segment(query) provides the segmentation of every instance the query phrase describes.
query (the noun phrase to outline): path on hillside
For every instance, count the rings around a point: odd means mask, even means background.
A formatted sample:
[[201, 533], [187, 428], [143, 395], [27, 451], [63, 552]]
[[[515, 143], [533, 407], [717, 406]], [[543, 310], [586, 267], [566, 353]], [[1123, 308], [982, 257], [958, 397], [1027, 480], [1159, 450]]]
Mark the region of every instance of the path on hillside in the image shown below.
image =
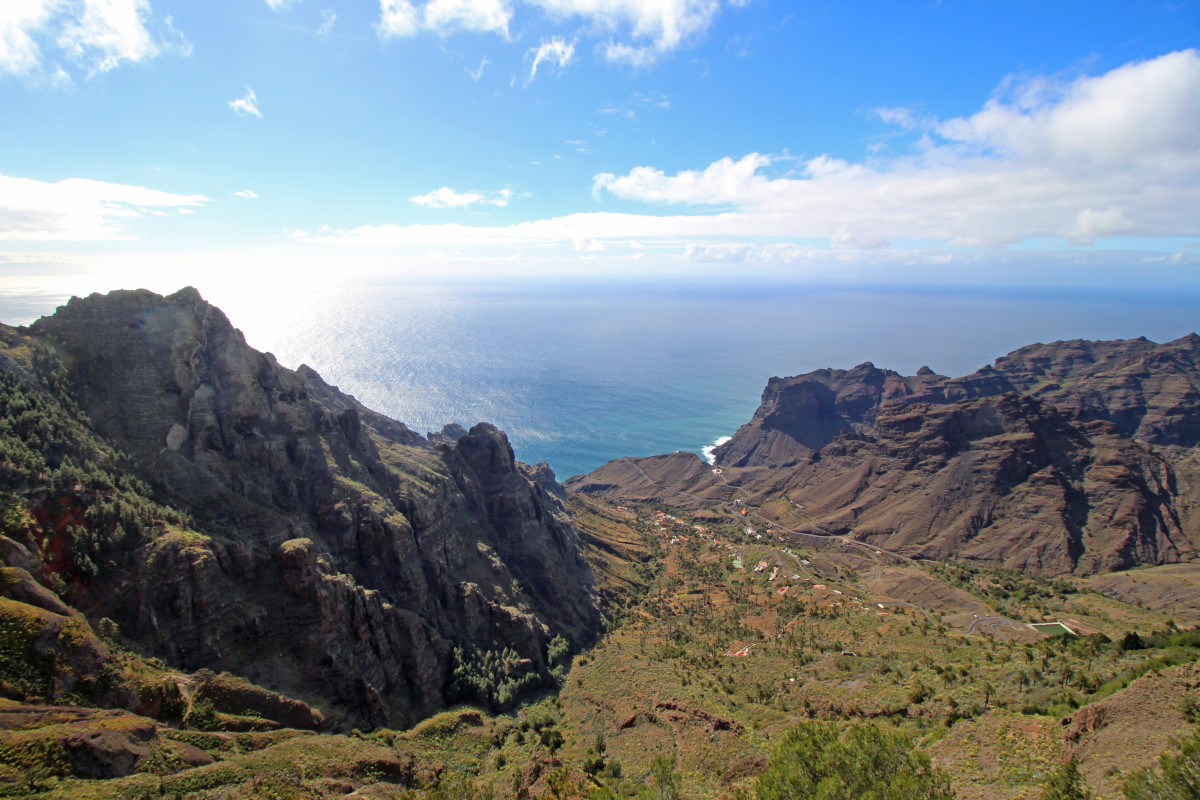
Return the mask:
[[[760, 514], [757, 508], [742, 503], [748, 511], [746, 519], [752, 516], [756, 519], [774, 528], [793, 536], [810, 538], [825, 542], [832, 541], [839, 541], [847, 546], [857, 546], [872, 555], [887, 555], [907, 563], [916, 564], [915, 560], [910, 557], [853, 539], [850, 534], [817, 534], [794, 530]], [[629, 457], [618, 459], [633, 468], [641, 478], [656, 488], [674, 495], [686, 497], [703, 504], [727, 506], [725, 501], [711, 500], [689, 492], [670, 488], [654, 480], [636, 463]], [[745, 492], [745, 488], [729, 482], [726, 478], [723, 470], [715, 476], [735, 494], [739, 491]], [[737, 511], [731, 512], [734, 517], [741, 517]], [[730, 502], [741, 502], [736, 498], [731, 498]]]
[[898, 606], [910, 608], [920, 611], [932, 624], [937, 625], [941, 623], [932, 617], [926, 609], [911, 603], [902, 601], [896, 601], [880, 600], [875, 602], [877, 606]]
[[974, 619], [968, 626], [965, 632], [968, 635], [974, 634], [978, 628], [983, 627], [989, 630], [994, 635], [1001, 639], [1008, 640], [1008, 637], [1000, 633], [997, 629], [999, 627], [1011, 627], [1022, 628], [1027, 627], [1022, 623], [1000, 616], [988, 616]]
[[[724, 469], [713, 473], [734, 495], [729, 501], [712, 500], [690, 492], [670, 488], [654, 480], [630, 457], [618, 459], [632, 467], [641, 478], [659, 490], [695, 501], [707, 506], [718, 505], [738, 522], [753, 517], [775, 529], [797, 537], [807, 537], [825, 542], [833, 540], [839, 541], [845, 546], [855, 546], [865, 551], [873, 558], [888, 555], [910, 565], [917, 566], [916, 559], [853, 539], [849, 534], [816, 534], [793, 530], [760, 514], [757, 508], [748, 505], [736, 496], [739, 491], [744, 492], [744, 488], [731, 483], [725, 478]], [[1005, 617], [996, 616], [973, 620], [965, 631], [965, 635], [973, 635], [982, 626], [996, 637], [1007, 640], [996, 628], [1004, 626], [1020, 627], [1021, 623]], [[934, 625], [941, 624], [926, 609], [911, 603], [900, 601], [872, 601], [879, 605], [908, 607], [919, 611]], [[788, 553], [796, 562], [797, 567], [812, 581], [816, 580], [795, 555]], [[874, 571], [874, 579], [880, 579], [887, 564], [879, 564]], [[745, 518], [735, 509], [740, 503], [748, 511]], [[774, 550], [777, 562], [782, 567], [782, 558], [779, 550]]]

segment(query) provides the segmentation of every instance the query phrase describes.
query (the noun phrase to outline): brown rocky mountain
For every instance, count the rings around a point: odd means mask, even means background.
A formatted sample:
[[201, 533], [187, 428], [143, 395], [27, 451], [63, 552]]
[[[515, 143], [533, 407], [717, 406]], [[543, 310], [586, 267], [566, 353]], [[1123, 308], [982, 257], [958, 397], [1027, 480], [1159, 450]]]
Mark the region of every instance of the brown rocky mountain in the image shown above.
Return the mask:
[[[227, 670], [317, 705], [334, 724], [367, 726], [409, 724], [468, 691], [472, 672], [487, 661], [493, 678], [518, 690], [536, 685], [548, 673], [547, 646], [556, 634], [578, 643], [594, 635], [600, 621], [592, 574], [550, 468], [517, 463], [504, 433], [485, 423], [426, 439], [341, 393], [306, 366], [292, 372], [249, 346], [221, 312], [188, 288], [166, 298], [141, 290], [77, 299], [27, 329], [4, 328], [0, 364], [7, 389], [21, 384], [46, 396], [102, 444], [71, 454], [45, 446], [41, 468], [18, 469], [15, 458], [2, 459], [7, 506], [26, 509], [41, 525], [5, 529], [9, 554], [19, 551], [33, 571], [55, 576], [90, 619], [115, 619], [124, 637], [181, 669]], [[91, 458], [91, 468], [118, 474], [110, 486], [149, 485], [146, 493], [179, 516], [139, 536], [126, 536], [91, 512], [112, 500], [87, 479], [47, 479]], [[105, 558], [85, 564], [82, 539]]]
[[945, 404], [1008, 393], [1026, 394], [1051, 404], [1071, 406], [1093, 419], [1111, 421], [1119, 434], [1152, 444], [1192, 447], [1200, 440], [1200, 336], [1194, 334], [1160, 345], [1143, 338], [1108, 342], [1073, 341], [1028, 345], [967, 376], [951, 379], [924, 368], [909, 377], [865, 363], [850, 370], [825, 369], [789, 378], [771, 378], [752, 420], [714, 453], [719, 464], [734, 466], [784, 466], [797, 463], [845, 431], [869, 433], [883, 407], [892, 404]]
[[911, 378], [866, 364], [847, 370], [821, 370], [796, 377], [770, 379], [755, 417], [715, 452], [719, 478], [694, 457], [683, 455], [616, 461], [570, 483], [573, 489], [614, 497], [653, 497], [676, 504], [712, 503], [729, 497], [731, 485], [756, 504], [772, 503], [778, 523], [809, 534], [848, 536], [911, 556], [932, 559], [960, 558], [1052, 573], [1105, 571], [1192, 559], [1196, 554], [1200, 474], [1194, 449], [1200, 437], [1200, 338], [1194, 334], [1159, 346], [1144, 339], [1113, 342], [1072, 341], [1025, 347], [966, 377], [950, 379], [924, 368]]

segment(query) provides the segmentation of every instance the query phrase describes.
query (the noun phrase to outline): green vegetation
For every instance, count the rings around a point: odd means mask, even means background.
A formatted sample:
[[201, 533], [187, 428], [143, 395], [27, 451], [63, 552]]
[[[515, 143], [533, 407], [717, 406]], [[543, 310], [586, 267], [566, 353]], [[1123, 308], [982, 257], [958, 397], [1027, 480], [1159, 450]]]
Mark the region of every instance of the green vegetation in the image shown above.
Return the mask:
[[533, 669], [531, 664], [510, 648], [480, 650], [472, 646], [455, 648], [452, 680], [448, 694], [453, 701], [479, 704], [493, 711], [504, 709], [512, 705], [515, 699], [548, 681], [548, 676]]
[[798, 725], [785, 732], [782, 739], [772, 752], [770, 766], [756, 781], [757, 800], [789, 800], [793, 798], [810, 797], [828, 800], [952, 800], [949, 775], [932, 767], [928, 755], [914, 748], [901, 732], [883, 730], [873, 724], [853, 725], [841, 733], [834, 723], [811, 722]]
[[[276, 729], [289, 701], [231, 676], [180, 676], [121, 647], [122, 618], [85, 622], [5, 597], [0, 598], [0, 698], [0, 787], [0, 795], [58, 797], [312, 798], [349, 795], [406, 798], [702, 798], [949, 798], [952, 782], [979, 792], [1000, 786], [1010, 796], [1079, 800], [1091, 797], [1077, 762], [1064, 758], [1063, 721], [1084, 705], [1111, 697], [1139, 678], [1200, 660], [1200, 630], [1182, 630], [1151, 608], [1124, 615], [1125, 603], [1087, 591], [1085, 583], [952, 563], [924, 566], [812, 536], [790, 545], [745, 534], [745, 522], [658, 505], [622, 509], [574, 496], [568, 501], [605, 602], [606, 636], [581, 652], [563, 635], [547, 636], [543, 658], [523, 658], [503, 641], [455, 648], [447, 679], [451, 701], [473, 705], [438, 714], [406, 732], [382, 729], [342, 736]], [[37, 578], [83, 609], [90, 590], [135, 553], [157, 575], [173, 547], [214, 558], [214, 540], [193, 531], [189, 515], [161, 504], [123, 455], [98, 438], [70, 396], [65, 371], [48, 348], [33, 348], [4, 366], [0, 381], [0, 533], [21, 543], [47, 567]], [[1195, 736], [1126, 783], [1129, 798], [1198, 796], [1188, 777], [1200, 771], [1200, 741]], [[380, 514], [393, 534], [413, 527], [369, 475], [335, 476], [330, 516]], [[139, 709], [139, 714], [67, 716], [25, 730], [3, 711], [16, 701]], [[440, 466], [434, 455], [377, 440], [382, 459], [415, 481], [406, 491], [433, 491]], [[76, 758], [82, 737], [94, 735], [137, 763], [123, 778], [92, 780]], [[1021, 625], [965, 634], [984, 608], [1022, 622], [1061, 617], [1077, 630], [1105, 632], [1047, 639]], [[1190, 689], [1158, 714], [1174, 725], [1200, 720], [1200, 695]], [[301, 537], [282, 544], [280, 554], [304, 558], [314, 543]], [[16, 597], [23, 571], [3, 569], [0, 586]], [[790, 514], [791, 504], [778, 499], [765, 505]]]
[[1200, 797], [1200, 728], [1193, 728], [1191, 735], [1178, 743], [1179, 754], [1165, 753], [1160, 756], [1158, 769], [1145, 768], [1132, 775], [1124, 784], [1124, 793], [1127, 800], [1193, 800]]
[[1047, 783], [1041, 796], [1041, 800], [1091, 800], [1092, 796], [1088, 790], [1080, 773], [1077, 759], [1072, 755], [1062, 764], [1061, 768], [1053, 773]]
[[56, 589], [71, 599], [77, 585], [97, 577], [103, 568], [121, 561], [126, 554], [162, 532], [164, 525], [189, 526], [191, 517], [154, 500], [152, 488], [129, 472], [125, 456], [102, 441], [92, 430], [68, 392], [64, 371], [47, 348], [37, 348], [31, 360], [35, 368], [24, 378], [12, 373], [0, 373], [0, 534], [24, 543], [39, 555], [54, 577]]
[[931, 574], [950, 585], [969, 592], [982, 600], [995, 612], [1020, 619], [1041, 617], [1060, 607], [1079, 591], [1072, 581], [1061, 579], [1048, 579], [1041, 576], [993, 567], [984, 568], [952, 562], [944, 562], [931, 568]]

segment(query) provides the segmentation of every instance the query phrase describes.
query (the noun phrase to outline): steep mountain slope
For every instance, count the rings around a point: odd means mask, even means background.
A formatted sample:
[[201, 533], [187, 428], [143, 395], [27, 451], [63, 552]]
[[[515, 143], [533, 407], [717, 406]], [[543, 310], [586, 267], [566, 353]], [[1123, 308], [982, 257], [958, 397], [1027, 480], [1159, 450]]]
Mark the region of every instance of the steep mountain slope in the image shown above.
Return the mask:
[[970, 375], [952, 379], [923, 368], [909, 378], [866, 362], [850, 370], [825, 369], [789, 378], [771, 378], [753, 418], [715, 452], [718, 464], [733, 466], [786, 466], [798, 462], [846, 431], [870, 433], [879, 414], [889, 405], [926, 403], [940, 405], [1010, 393], [1030, 395], [1048, 404], [1070, 406], [1090, 418], [1113, 422], [1118, 434], [1153, 444], [1194, 447], [1200, 439], [1200, 338], [1195, 333], [1161, 345], [1142, 339], [1106, 342], [1073, 341], [1030, 345], [1013, 352]]
[[788, 498], [769, 518], [803, 532], [851, 537], [912, 556], [931, 559], [966, 558], [1017, 569], [1034, 569], [1052, 573], [1104, 571], [1189, 560], [1196, 556], [1200, 475], [1195, 450], [1200, 434], [1200, 337], [1193, 335], [1160, 346], [1143, 339], [1120, 342], [1063, 342], [1025, 347], [968, 376], [951, 380], [924, 368], [911, 378], [866, 364], [847, 370], [821, 370], [796, 377], [770, 379], [755, 417], [714, 453], [723, 475], [712, 477], [691, 457], [613, 462], [570, 484], [572, 488], [614, 498], [655, 496], [672, 503], [717, 502], [728, 498], [732, 486], [755, 505]]
[[503, 433], [486, 423], [431, 442], [336, 390], [305, 366], [294, 372], [249, 347], [220, 311], [187, 288], [166, 298], [142, 290], [77, 299], [27, 329], [4, 328], [0, 366], [8, 396], [52, 408], [65, 433], [32, 437], [16, 431], [0, 460], [6, 508], [25, 522], [6, 524], [3, 534], [35, 556], [44, 579], [56, 581], [91, 618], [112, 617], [126, 637], [181, 668], [226, 670], [316, 703], [336, 723], [369, 727], [410, 723], [458, 696], [470, 697], [471, 675], [498, 660], [502, 668], [488, 677], [517, 688], [536, 684], [547, 672], [546, 647], [556, 634], [580, 642], [596, 631], [599, 617], [591, 570], [580, 553], [578, 538], [549, 468], [518, 464]]

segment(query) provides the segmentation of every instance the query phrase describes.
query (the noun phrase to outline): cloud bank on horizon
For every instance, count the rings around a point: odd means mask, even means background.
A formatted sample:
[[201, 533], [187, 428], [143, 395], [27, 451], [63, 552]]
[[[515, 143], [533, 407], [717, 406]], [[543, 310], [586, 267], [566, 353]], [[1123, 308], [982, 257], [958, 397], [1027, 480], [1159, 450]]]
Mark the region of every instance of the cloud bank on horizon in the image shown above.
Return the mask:
[[[1009, 82], [968, 118], [918, 119], [909, 108], [877, 108], [882, 120], [924, 133], [913, 154], [857, 164], [823, 154], [798, 164], [783, 177], [767, 177], [763, 171], [783, 157], [752, 153], [669, 175], [651, 166], [636, 166], [625, 174], [599, 173], [593, 179], [592, 192], [650, 205], [726, 208], [718, 213], [624, 214], [585, 212], [505, 226], [429, 226], [389, 224], [359, 227], [325, 236], [323, 241], [430, 245], [464, 241], [506, 244], [616, 240], [743, 238], [758, 240], [789, 238], [825, 239], [833, 246], [871, 249], [889, 247], [895, 239], [932, 240], [948, 246], [998, 248], [1042, 237], [1089, 245], [1097, 238], [1200, 236], [1200, 52], [1190, 49], [1059, 84], [1044, 76]], [[690, 259], [771, 252], [770, 244], [710, 247], [691, 241], [684, 249]], [[470, 203], [483, 201], [479, 193], [470, 193]]]
[[[1169, 15], [1199, 15], [1195, 1], [1147, 12], [1145, 25], [1162, 43], [1149, 51], [1097, 56], [1098, 44], [1126, 52], [1131, 12], [1112, 13], [1088, 35], [1028, 43], [1021, 55], [1047, 68], [1003, 67], [1003, 42], [986, 68], [955, 81], [899, 83], [886, 56], [870, 64], [871, 34], [806, 5], [757, 0], [381, 0], [368, 11], [331, 0], [264, 0], [257, 26], [243, 26], [229, 42], [233, 3], [195, 9], [152, 0], [18, 0], [0, 6], [0, 101], [14, 117], [0, 136], [0, 264], [4, 274], [35, 273], [49, 259], [85, 265], [98, 252], [109, 265], [115, 241], [130, 258], [183, 256], [188, 265], [206, 247], [250, 253], [302, 251], [317, 264], [357, 257], [418, 265], [450, 260], [494, 264], [552, 260], [562, 270], [603, 271], [618, 262], [650, 258], [679, 270], [748, 262], [779, 265], [903, 256], [912, 263], [1001, 254], [1129, 252], [1147, 262], [1200, 265], [1200, 49], [1175, 46]], [[850, 52], [841, 70], [822, 75], [800, 46], [840, 31]], [[932, 76], [946, 67], [927, 49], [906, 54]], [[998, 21], [957, 14], [955, 25], [988, 28]], [[925, 35], [926, 20], [914, 18], [909, 36]], [[135, 113], [159, 115], [151, 122], [131, 122]]]

